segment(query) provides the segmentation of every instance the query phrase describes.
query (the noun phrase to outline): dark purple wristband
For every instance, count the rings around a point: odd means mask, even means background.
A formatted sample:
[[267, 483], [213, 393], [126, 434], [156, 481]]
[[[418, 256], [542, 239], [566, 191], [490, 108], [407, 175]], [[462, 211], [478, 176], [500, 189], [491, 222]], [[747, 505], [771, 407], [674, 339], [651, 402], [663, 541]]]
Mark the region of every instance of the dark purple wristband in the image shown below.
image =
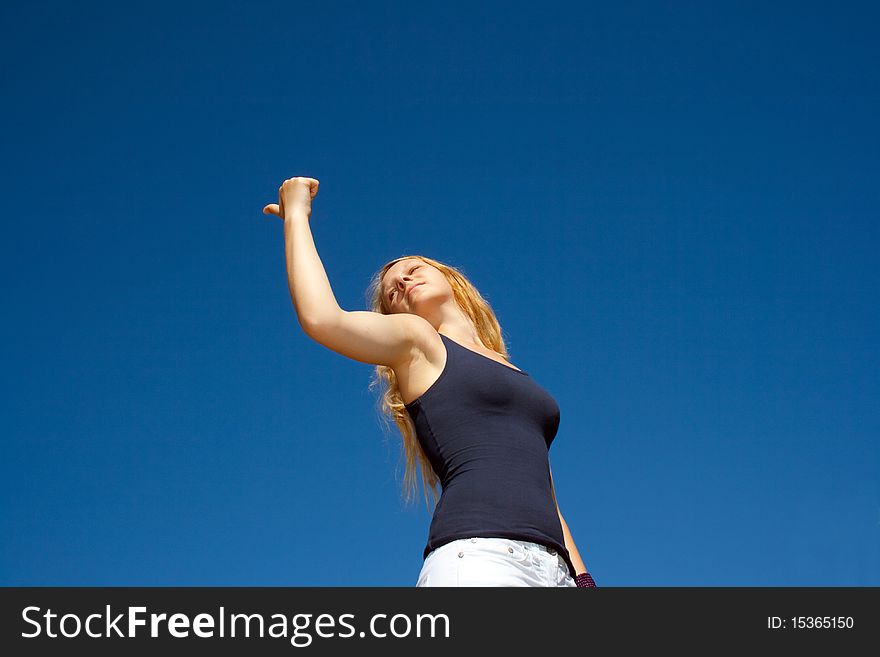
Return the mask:
[[597, 588], [597, 587], [592, 577], [588, 572], [583, 572], [585, 573], [580, 574], [575, 577], [576, 587], [586, 587]]

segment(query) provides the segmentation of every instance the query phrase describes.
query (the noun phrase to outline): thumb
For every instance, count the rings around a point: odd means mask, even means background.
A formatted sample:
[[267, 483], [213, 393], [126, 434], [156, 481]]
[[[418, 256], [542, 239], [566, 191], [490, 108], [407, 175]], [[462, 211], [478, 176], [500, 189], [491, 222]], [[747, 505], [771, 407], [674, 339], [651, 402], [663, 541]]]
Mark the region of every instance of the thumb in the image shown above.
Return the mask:
[[281, 212], [280, 213], [280, 208], [278, 204], [267, 204], [263, 209], [263, 214], [274, 214], [280, 216]]

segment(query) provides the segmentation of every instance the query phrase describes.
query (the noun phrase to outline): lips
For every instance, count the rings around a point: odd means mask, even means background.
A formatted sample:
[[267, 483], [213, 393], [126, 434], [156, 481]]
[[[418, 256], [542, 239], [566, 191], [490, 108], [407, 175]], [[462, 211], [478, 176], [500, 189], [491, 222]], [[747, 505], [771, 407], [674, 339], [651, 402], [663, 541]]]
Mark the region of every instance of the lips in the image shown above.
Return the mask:
[[410, 287], [407, 291], [405, 295], [407, 297], [409, 297], [412, 291], [413, 290], [417, 287], [421, 285], [423, 285], [423, 283], [417, 283]]

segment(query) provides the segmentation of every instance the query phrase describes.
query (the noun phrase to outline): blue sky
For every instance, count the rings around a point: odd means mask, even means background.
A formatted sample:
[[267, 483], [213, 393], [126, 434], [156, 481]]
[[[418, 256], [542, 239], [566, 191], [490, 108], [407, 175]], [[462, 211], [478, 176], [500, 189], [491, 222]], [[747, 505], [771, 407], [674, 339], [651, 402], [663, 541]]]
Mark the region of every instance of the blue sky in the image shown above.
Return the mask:
[[399, 435], [385, 432], [368, 385], [373, 369], [315, 344], [300, 330], [288, 292], [281, 221], [260, 213], [285, 178], [302, 174], [322, 181], [311, 219], [314, 239], [338, 301], [347, 310], [365, 310], [368, 279], [386, 260], [417, 252], [462, 268], [494, 307], [514, 362], [558, 400], [562, 423], [550, 453], [559, 503], [586, 564], [600, 586], [880, 586], [880, 471], [878, 266], [880, 191], [877, 11], [870, 3], [340, 3], [4, 3], [0, 10], [3, 74], [2, 276], [7, 319], [0, 325], [3, 365], [0, 585], [414, 586], [431, 517], [423, 503], [402, 504]]

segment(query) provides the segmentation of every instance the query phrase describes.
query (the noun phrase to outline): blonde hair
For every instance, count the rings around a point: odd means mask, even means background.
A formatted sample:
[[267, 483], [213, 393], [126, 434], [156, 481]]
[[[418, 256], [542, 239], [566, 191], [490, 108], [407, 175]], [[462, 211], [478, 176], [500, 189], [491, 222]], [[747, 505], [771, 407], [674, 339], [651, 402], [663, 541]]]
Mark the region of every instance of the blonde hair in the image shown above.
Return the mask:
[[[452, 289], [455, 302], [472, 323], [482, 343], [509, 360], [501, 328], [490, 305], [463, 273], [454, 267], [421, 255], [407, 255], [395, 259], [384, 265], [372, 278], [367, 293], [367, 301], [371, 311], [390, 315], [387, 299], [383, 293], [382, 282], [386, 273], [395, 263], [408, 258], [417, 258], [435, 267], [443, 273]], [[406, 503], [411, 503], [417, 492], [417, 471], [420, 472], [426, 505], [430, 508], [428, 493], [430, 489], [435, 505], [438, 498], [436, 487], [440, 482], [417, 438], [415, 428], [404, 404], [393, 368], [377, 365], [375, 369], [375, 376], [369, 385], [370, 390], [380, 385], [382, 389], [377, 409], [382, 417], [394, 421], [402, 435], [402, 450], [405, 463], [403, 494]]]

